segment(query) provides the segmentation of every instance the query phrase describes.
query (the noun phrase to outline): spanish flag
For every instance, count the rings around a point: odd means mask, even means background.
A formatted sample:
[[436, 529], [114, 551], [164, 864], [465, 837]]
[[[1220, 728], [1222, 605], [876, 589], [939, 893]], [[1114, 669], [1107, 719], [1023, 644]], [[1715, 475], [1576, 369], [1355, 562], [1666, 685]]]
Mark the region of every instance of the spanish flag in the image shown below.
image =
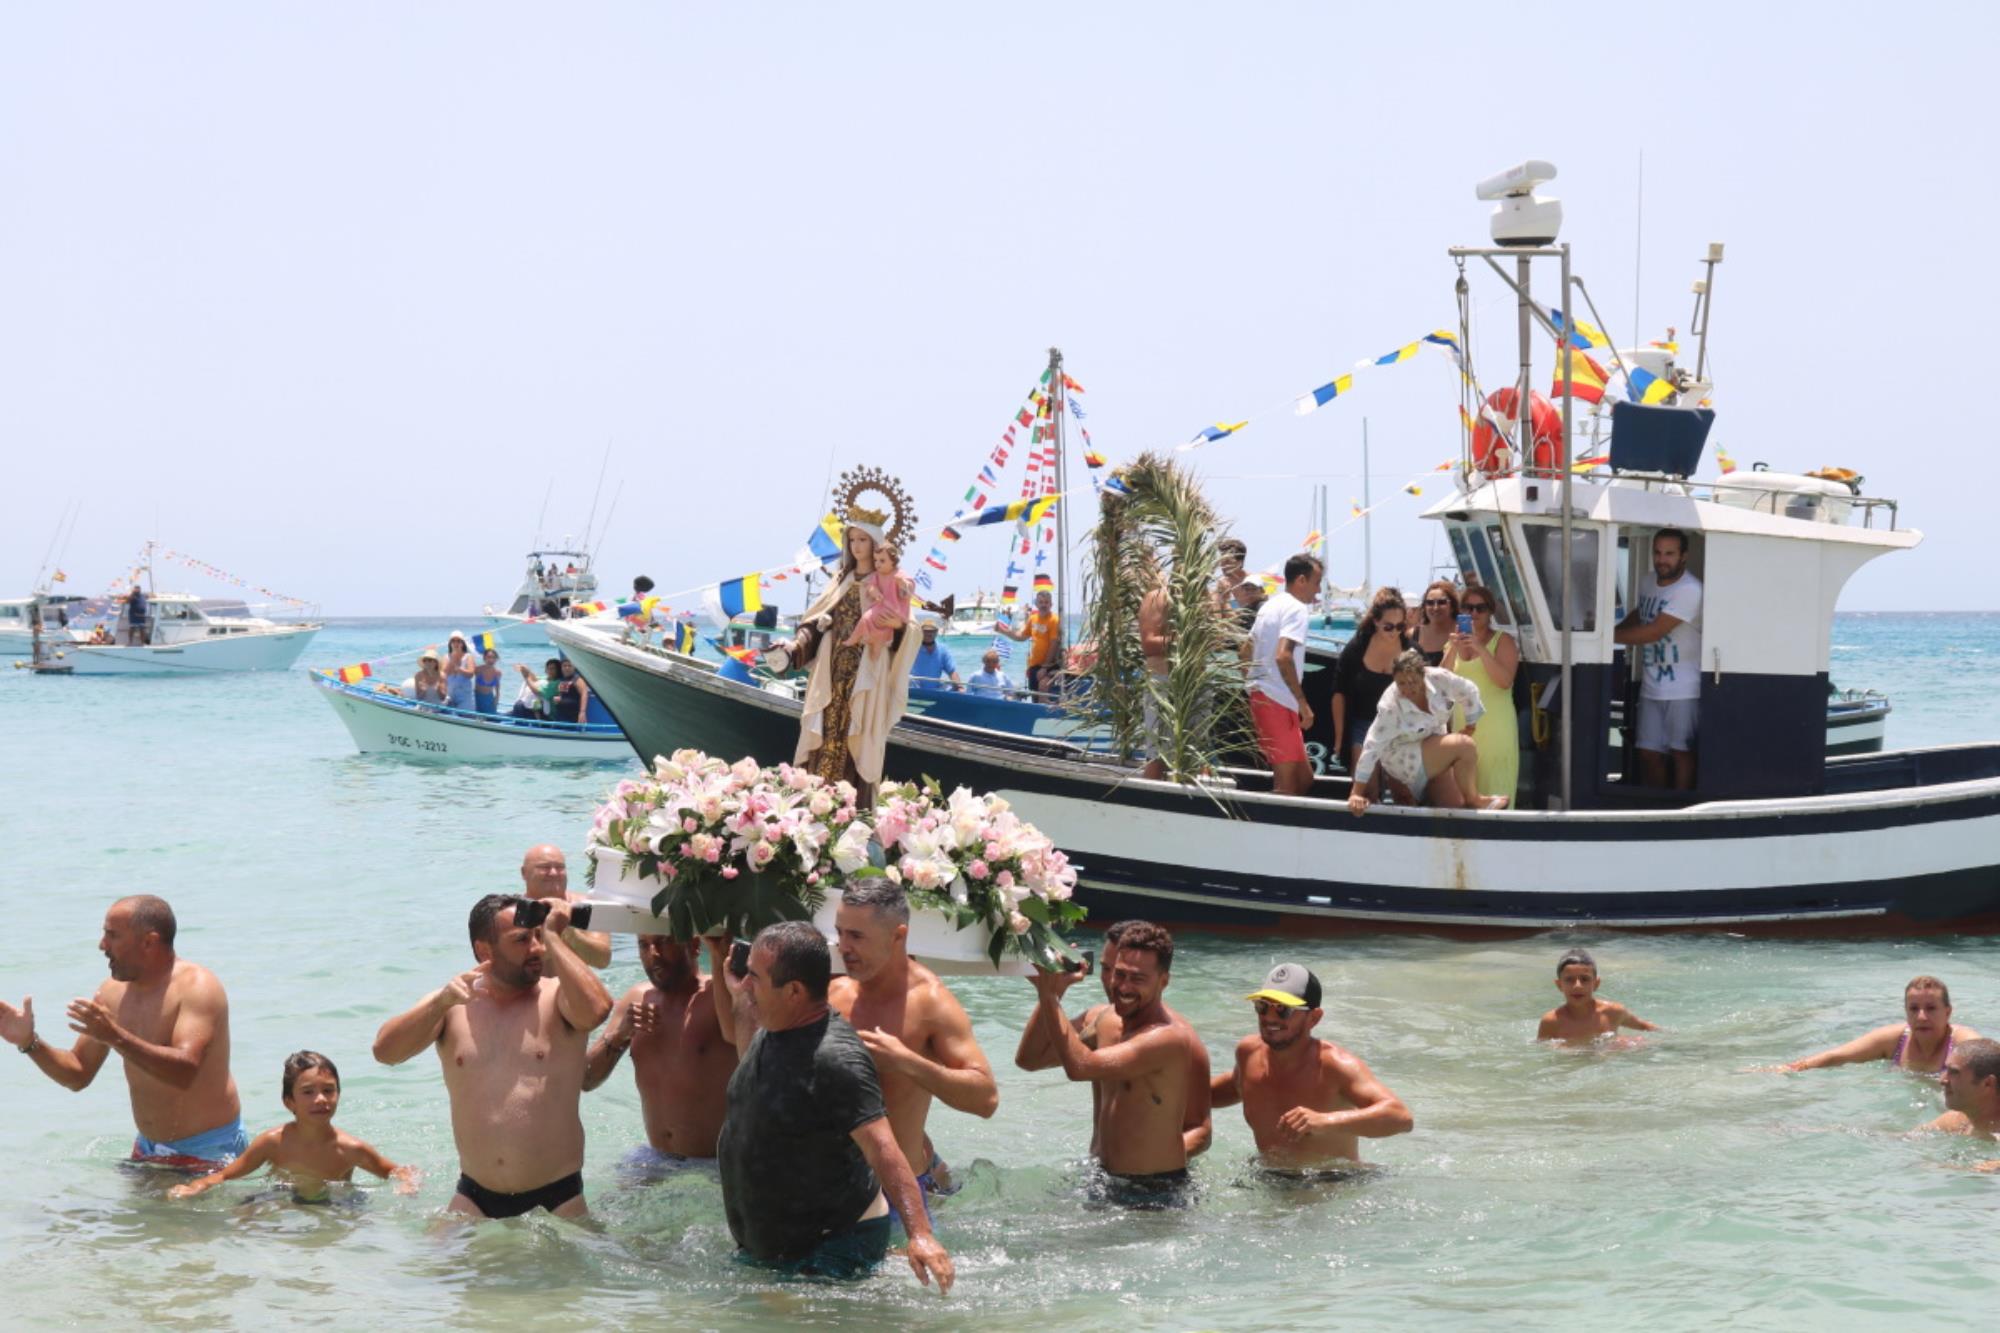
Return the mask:
[[345, 684], [355, 684], [372, 676], [372, 670], [369, 664], [364, 662], [339, 668], [337, 674], [339, 680]]
[[1570, 392], [1575, 399], [1594, 404], [1601, 403], [1609, 377], [1605, 368], [1582, 351], [1574, 348], [1568, 348], [1558, 353], [1559, 359], [1551, 394], [1552, 398], [1561, 398], [1565, 387], [1560, 360], [1566, 356], [1571, 367]]
[[573, 613], [583, 616], [593, 616], [601, 613], [608, 609], [607, 603], [600, 601], [574, 604], [571, 609]]

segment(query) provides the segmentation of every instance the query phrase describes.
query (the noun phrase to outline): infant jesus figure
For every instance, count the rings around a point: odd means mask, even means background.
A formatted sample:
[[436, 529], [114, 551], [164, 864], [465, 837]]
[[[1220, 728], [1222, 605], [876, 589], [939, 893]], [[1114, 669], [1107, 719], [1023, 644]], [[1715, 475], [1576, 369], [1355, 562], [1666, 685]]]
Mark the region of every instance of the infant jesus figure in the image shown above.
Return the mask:
[[861, 646], [871, 650], [887, 647], [897, 633], [908, 624], [914, 584], [897, 568], [898, 550], [885, 540], [876, 544], [873, 556], [873, 571], [859, 582], [863, 610], [855, 629], [843, 646]]

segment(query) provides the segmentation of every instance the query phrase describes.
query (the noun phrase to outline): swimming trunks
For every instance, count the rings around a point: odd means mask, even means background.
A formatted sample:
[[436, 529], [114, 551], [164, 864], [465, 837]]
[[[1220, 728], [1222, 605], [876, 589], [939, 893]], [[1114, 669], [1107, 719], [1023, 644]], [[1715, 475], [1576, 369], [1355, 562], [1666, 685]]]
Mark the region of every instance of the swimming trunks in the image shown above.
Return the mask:
[[[917, 1176], [916, 1180], [928, 1223], [935, 1220], [929, 1201], [932, 1195], [947, 1197], [956, 1193], [962, 1186], [952, 1178], [949, 1168], [943, 1163], [939, 1154], [933, 1149], [930, 1161], [925, 1171]], [[888, 1198], [890, 1214], [894, 1219], [896, 1224], [907, 1235], [907, 1229], [893, 1198]]]
[[226, 1125], [175, 1141], [154, 1141], [141, 1134], [135, 1136], [130, 1160], [172, 1169], [205, 1172], [221, 1168], [248, 1149], [248, 1139], [239, 1116]]
[[540, 1207], [552, 1212], [570, 1200], [581, 1197], [583, 1192], [581, 1170], [535, 1189], [517, 1193], [508, 1193], [489, 1190], [462, 1172], [457, 1183], [457, 1193], [473, 1204], [487, 1219], [518, 1217]]
[[891, 1234], [891, 1214], [885, 1213], [877, 1217], [868, 1218], [843, 1231], [827, 1236], [804, 1259], [777, 1266], [797, 1276], [846, 1281], [866, 1277], [886, 1255]]
[[[1914, 1071], [1931, 1077], [1941, 1077], [1945, 1066], [1952, 1052], [1954, 1035], [1952, 1030], [1948, 1028], [1940, 1065], [1936, 1070]], [[1910, 1038], [1910, 1030], [1906, 1026], [1899, 1039], [1890, 1064], [1895, 1068], [1905, 1068], [1904, 1057]]]
[[698, 1170], [713, 1173], [717, 1170], [715, 1158], [701, 1158], [663, 1152], [647, 1144], [640, 1144], [619, 1161], [618, 1174], [620, 1185], [639, 1186], [656, 1184], [670, 1176], [683, 1171]]
[[1192, 1178], [1186, 1167], [1165, 1172], [1131, 1175], [1102, 1171], [1094, 1184], [1093, 1194], [1103, 1202], [1134, 1210], [1156, 1210], [1188, 1207], [1195, 1189]]

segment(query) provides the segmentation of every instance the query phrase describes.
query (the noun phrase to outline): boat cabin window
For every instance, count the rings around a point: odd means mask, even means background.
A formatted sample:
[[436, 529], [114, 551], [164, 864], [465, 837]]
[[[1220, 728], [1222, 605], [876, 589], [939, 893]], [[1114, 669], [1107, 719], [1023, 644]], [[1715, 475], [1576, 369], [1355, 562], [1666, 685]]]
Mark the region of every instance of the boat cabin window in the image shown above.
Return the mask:
[[1533, 523], [1524, 526], [1529, 556], [1551, 614], [1553, 629], [1562, 630], [1566, 621], [1573, 632], [1594, 632], [1600, 533], [1593, 527], [1571, 527], [1570, 608], [1563, 607], [1562, 530], [1559, 524]]
[[1476, 583], [1495, 594], [1496, 606], [1495, 624], [1520, 629], [1531, 622], [1525, 597], [1521, 596], [1518, 577], [1500, 537], [1500, 528], [1496, 525], [1486, 528], [1453, 525], [1447, 529], [1461, 572], [1462, 581], [1468, 586]]
[[1504, 602], [1510, 605], [1507, 624], [1521, 630], [1529, 629], [1534, 621], [1531, 605], [1525, 591], [1517, 564], [1507, 544], [1502, 526], [1498, 522], [1487, 525], [1486, 534], [1490, 541], [1492, 561], [1499, 573], [1498, 585], [1489, 582], [1488, 586], [1502, 592]]

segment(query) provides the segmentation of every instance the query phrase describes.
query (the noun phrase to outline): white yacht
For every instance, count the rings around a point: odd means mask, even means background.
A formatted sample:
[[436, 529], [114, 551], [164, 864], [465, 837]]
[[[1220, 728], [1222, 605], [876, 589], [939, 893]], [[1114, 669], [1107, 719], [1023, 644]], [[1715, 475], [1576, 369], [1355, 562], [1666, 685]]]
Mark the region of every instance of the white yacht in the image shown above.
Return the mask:
[[503, 642], [516, 649], [549, 644], [541, 623], [550, 619], [566, 619], [589, 612], [580, 609], [596, 602], [598, 585], [588, 552], [572, 550], [539, 550], [528, 552], [523, 580], [505, 609], [489, 603], [483, 610], [487, 623]]
[[118, 602], [116, 622], [103, 622], [102, 641], [85, 638], [43, 645], [44, 660], [51, 658], [71, 675], [145, 674], [195, 674], [290, 669], [322, 625], [313, 622], [277, 622], [254, 614], [240, 601], [208, 601], [187, 593], [159, 593], [149, 597], [149, 616], [142, 642], [131, 643], [129, 603]]

